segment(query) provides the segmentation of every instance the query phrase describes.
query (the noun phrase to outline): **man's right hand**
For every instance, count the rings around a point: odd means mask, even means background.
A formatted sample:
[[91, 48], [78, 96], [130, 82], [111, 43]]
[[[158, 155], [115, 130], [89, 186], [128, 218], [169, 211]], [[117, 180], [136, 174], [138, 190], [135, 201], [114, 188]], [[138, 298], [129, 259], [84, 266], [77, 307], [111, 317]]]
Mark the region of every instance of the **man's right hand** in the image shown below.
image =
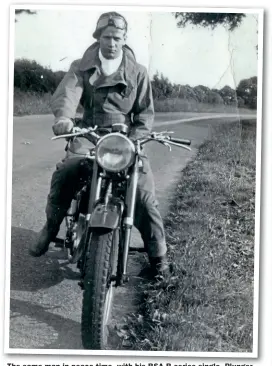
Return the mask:
[[60, 135], [64, 135], [70, 133], [74, 126], [74, 124], [72, 120], [68, 118], [64, 117], [61, 117], [56, 119], [54, 124], [52, 127], [53, 131], [56, 136]]

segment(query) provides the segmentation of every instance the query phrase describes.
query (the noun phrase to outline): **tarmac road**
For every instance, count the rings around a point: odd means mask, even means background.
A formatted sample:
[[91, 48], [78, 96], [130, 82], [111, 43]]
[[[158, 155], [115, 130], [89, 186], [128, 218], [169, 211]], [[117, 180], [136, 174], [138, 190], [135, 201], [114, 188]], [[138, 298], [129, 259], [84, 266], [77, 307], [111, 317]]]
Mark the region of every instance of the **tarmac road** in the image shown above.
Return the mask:
[[[13, 137], [12, 215], [11, 246], [10, 318], [9, 339], [9, 347], [11, 352], [15, 352], [19, 349], [40, 349], [42, 353], [48, 350], [76, 350], [82, 349], [80, 330], [81, 306], [82, 292], [78, 285], [79, 275], [74, 265], [67, 264], [63, 252], [59, 249], [52, 247], [46, 255], [40, 258], [33, 258], [28, 255], [27, 249], [31, 241], [35, 240], [38, 232], [46, 220], [44, 211], [51, 177], [57, 163], [64, 155], [65, 142], [61, 140], [52, 142], [51, 116], [26, 116], [14, 118]], [[164, 217], [167, 213], [170, 198], [183, 169], [196, 152], [198, 147], [209, 134], [209, 125], [224, 120], [235, 120], [235, 116], [230, 117], [222, 116], [213, 119], [207, 115], [201, 120], [199, 115], [179, 115], [164, 114], [158, 116], [154, 126], [154, 130], [164, 130], [168, 120], [169, 129], [175, 132], [176, 136], [192, 140], [192, 152], [173, 147], [172, 153], [161, 145], [153, 143], [148, 145], [147, 149], [155, 179], [160, 209]], [[114, 332], [114, 325], [120, 327], [124, 316], [137, 311], [137, 288], [139, 280], [135, 277], [141, 269], [140, 264], [146, 261], [143, 253], [141, 258], [130, 257], [129, 269], [133, 280], [124, 288], [119, 289], [114, 306], [114, 314], [110, 349], [124, 348], [125, 346]], [[133, 237], [133, 243], [139, 245], [139, 237], [136, 232]], [[184, 122], [188, 116], [188, 121]]]

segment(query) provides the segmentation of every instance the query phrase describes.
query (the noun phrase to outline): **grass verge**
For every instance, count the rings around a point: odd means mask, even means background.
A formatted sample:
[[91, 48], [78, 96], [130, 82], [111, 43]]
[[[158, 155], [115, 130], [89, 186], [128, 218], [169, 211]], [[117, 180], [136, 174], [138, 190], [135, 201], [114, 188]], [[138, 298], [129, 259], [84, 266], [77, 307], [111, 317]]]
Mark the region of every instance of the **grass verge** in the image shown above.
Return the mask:
[[252, 352], [253, 322], [254, 251], [255, 199], [255, 181], [256, 121], [242, 121], [213, 127], [210, 140], [201, 145], [195, 160], [184, 169], [169, 213], [165, 223], [167, 239], [169, 246], [170, 256], [176, 267], [175, 275], [170, 282], [156, 285], [147, 284], [143, 285], [144, 298], [141, 314], [130, 317], [127, 327], [123, 331], [124, 338], [130, 349], [143, 350], [202, 352]]
[[13, 98], [13, 112], [15, 116], [19, 116], [37, 114], [47, 114], [52, 113], [50, 106], [51, 95], [50, 93], [40, 94], [33, 92], [23, 92], [15, 87]]
[[[205, 103], [194, 100], [194, 99], [169, 98], [164, 100], [154, 100], [154, 107], [156, 112], [185, 112], [208, 113], [236, 113], [238, 109], [241, 109], [240, 105], [236, 103], [232, 105], [226, 105], [222, 103], [221, 104], [211, 103]], [[255, 111], [252, 109], [244, 108], [248, 111]]]

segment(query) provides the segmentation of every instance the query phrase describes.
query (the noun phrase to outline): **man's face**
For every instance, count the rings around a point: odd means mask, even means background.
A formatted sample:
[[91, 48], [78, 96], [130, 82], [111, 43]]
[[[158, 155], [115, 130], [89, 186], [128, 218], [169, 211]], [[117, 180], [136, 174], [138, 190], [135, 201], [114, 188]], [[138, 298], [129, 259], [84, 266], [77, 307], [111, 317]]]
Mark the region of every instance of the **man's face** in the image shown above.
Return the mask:
[[126, 34], [125, 30], [118, 29], [113, 26], [109, 26], [103, 31], [102, 32], [99, 40], [100, 42], [100, 47], [102, 55], [107, 59], [114, 59], [118, 57], [120, 55], [122, 48], [126, 41]]

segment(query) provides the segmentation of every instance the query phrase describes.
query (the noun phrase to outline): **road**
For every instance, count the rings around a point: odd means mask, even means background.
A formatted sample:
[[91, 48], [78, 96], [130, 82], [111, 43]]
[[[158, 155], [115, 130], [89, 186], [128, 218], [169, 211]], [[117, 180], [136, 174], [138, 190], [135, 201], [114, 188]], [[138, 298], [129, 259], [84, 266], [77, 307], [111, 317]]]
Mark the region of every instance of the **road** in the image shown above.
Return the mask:
[[[12, 216], [11, 247], [10, 315], [9, 346], [12, 352], [18, 349], [31, 349], [58, 350], [71, 349], [78, 350], [82, 349], [80, 331], [81, 304], [82, 292], [78, 285], [79, 275], [74, 265], [67, 264], [62, 251], [52, 247], [46, 255], [40, 258], [31, 258], [26, 251], [30, 243], [37, 238], [37, 233], [45, 222], [44, 210], [51, 177], [57, 163], [63, 156], [64, 141], [59, 140], [51, 142], [52, 133], [51, 126], [53, 119], [49, 116], [28, 116], [14, 119], [13, 136]], [[165, 114], [157, 117], [153, 130], [165, 130], [166, 120], [178, 137], [192, 139], [192, 152], [174, 147], [171, 153], [160, 144], [150, 144], [147, 149], [155, 179], [158, 198], [162, 215], [166, 215], [175, 184], [181, 175], [181, 171], [196, 152], [198, 147], [209, 134], [209, 126], [227, 118], [221, 116], [213, 119], [206, 115], [204, 119], [200, 119], [195, 116], [183, 116], [179, 118], [175, 115]], [[120, 340], [114, 332], [114, 325], [120, 327], [124, 317], [137, 310], [137, 287], [139, 283], [137, 275], [145, 261], [144, 253], [141, 258], [130, 257], [130, 263], [129, 270], [133, 280], [124, 288], [119, 289], [114, 306], [114, 314], [110, 349], [116, 349], [122, 347]], [[133, 243], [139, 244], [139, 235], [135, 231], [133, 235]], [[233, 116], [227, 120], [232, 120], [237, 117]]]

